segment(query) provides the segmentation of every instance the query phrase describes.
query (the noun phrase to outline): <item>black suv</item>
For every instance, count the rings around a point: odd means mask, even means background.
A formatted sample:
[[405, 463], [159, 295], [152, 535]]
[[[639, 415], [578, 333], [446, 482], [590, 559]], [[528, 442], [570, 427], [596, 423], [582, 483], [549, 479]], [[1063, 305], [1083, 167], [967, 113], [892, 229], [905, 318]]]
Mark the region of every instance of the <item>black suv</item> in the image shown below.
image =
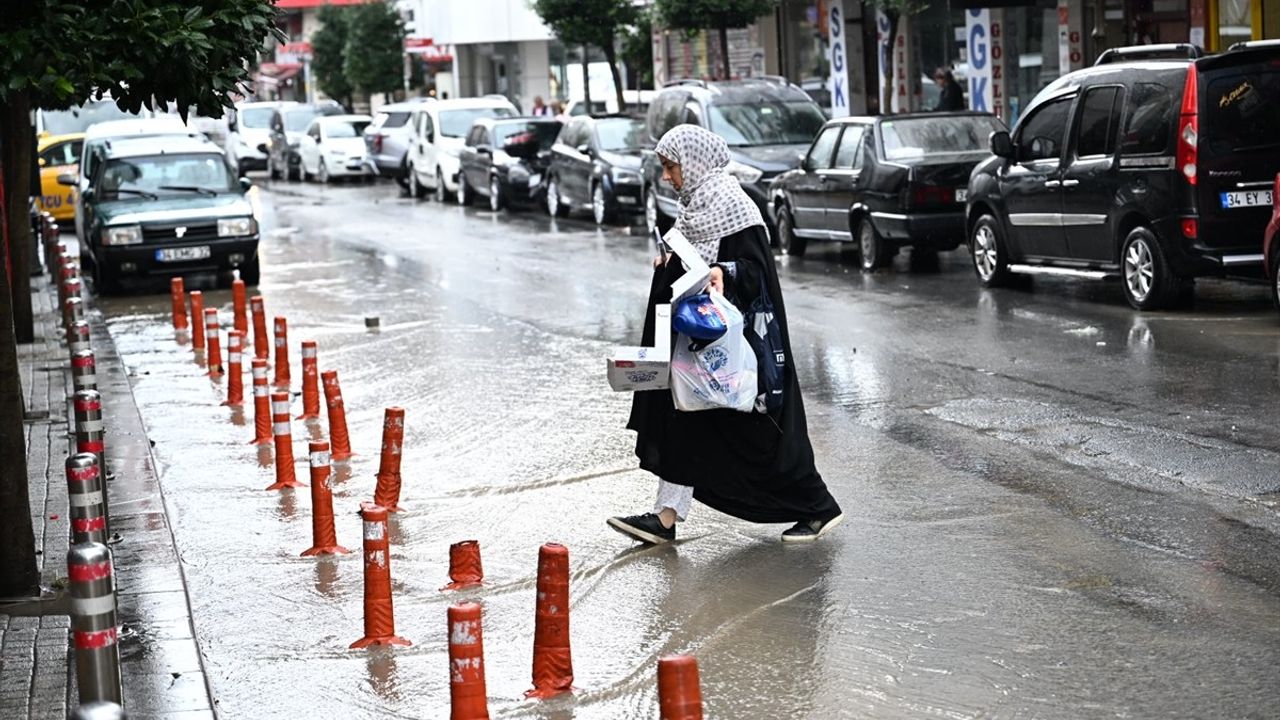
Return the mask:
[[[675, 125], [689, 123], [704, 127], [725, 139], [730, 146], [731, 160], [728, 170], [760, 208], [763, 216], [771, 223], [768, 188], [775, 177], [800, 166], [814, 138], [826, 120], [821, 108], [802, 90], [780, 78], [767, 78], [726, 81], [679, 80], [665, 85], [650, 105], [646, 121], [647, 143], [651, 148]], [[661, 182], [662, 168], [654, 152], [646, 149], [642, 162], [646, 222], [651, 230], [656, 227], [665, 229], [678, 212], [678, 199], [673, 189]]]
[[1000, 285], [1013, 273], [1048, 273], [1093, 278], [1120, 275], [1129, 304], [1144, 310], [1167, 306], [1192, 292], [1194, 277], [1261, 272], [1260, 243], [1272, 206], [1271, 188], [1280, 163], [1280, 43], [1242, 43], [1221, 54], [1203, 57], [1197, 47], [1185, 45], [1114, 50], [1103, 54], [1094, 67], [1067, 74], [1041, 91], [1027, 108], [1012, 135], [998, 131], [991, 136], [993, 157], [976, 168], [969, 182], [967, 225], [975, 271], [984, 286]]

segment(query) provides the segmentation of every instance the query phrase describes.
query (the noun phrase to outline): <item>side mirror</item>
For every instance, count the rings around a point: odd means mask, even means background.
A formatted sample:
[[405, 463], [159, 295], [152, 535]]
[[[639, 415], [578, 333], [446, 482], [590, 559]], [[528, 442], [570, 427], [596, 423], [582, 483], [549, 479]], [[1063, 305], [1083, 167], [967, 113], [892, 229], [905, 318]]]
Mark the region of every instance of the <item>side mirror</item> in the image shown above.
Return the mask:
[[582, 143], [584, 144], [580, 144], [575, 148], [577, 152], [581, 154], [590, 156], [592, 153], [590, 145], [586, 143]]
[[239, 186], [242, 192], [248, 192], [253, 185], [252, 181], [247, 177], [239, 177]]
[[60, 185], [74, 187], [78, 185], [78, 180], [75, 174], [69, 173], [62, 173], [57, 176], [57, 183]]
[[259, 143], [257, 147], [258, 151], [266, 155], [269, 151], [267, 144], [263, 143]]
[[990, 148], [993, 154], [999, 157], [1011, 159], [1015, 156], [1014, 147], [1009, 134], [1007, 131], [998, 131], [991, 133], [989, 138]]

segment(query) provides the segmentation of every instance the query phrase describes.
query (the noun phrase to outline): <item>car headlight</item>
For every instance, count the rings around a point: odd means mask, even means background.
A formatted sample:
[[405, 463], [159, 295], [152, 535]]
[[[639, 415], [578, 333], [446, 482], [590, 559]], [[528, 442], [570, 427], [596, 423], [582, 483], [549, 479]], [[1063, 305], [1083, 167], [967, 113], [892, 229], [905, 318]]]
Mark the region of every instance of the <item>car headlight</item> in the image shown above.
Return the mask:
[[128, 225], [128, 226], [106, 227], [102, 233], [102, 241], [103, 245], [130, 245], [141, 244], [143, 239], [141, 229], [139, 225]]
[[725, 170], [727, 174], [733, 177], [743, 184], [752, 184], [760, 180], [763, 174], [761, 170], [757, 169], [736, 161], [730, 161]]
[[257, 225], [255, 219], [246, 217], [244, 218], [229, 218], [219, 219], [217, 223], [218, 237], [234, 237], [251, 235], [257, 232]]
[[638, 186], [642, 181], [640, 174], [634, 171], [617, 169], [613, 169], [612, 174], [614, 182], [621, 184], [630, 185], [634, 184]]

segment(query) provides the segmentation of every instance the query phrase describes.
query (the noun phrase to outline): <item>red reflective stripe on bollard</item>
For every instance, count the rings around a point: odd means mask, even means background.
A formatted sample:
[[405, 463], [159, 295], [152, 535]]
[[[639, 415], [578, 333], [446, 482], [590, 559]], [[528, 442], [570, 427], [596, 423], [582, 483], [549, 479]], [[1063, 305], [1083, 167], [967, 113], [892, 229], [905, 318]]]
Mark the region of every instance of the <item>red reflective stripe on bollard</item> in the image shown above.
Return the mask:
[[82, 468], [72, 468], [67, 470], [67, 475], [69, 480], [79, 481], [83, 482], [95, 479], [99, 476], [99, 470], [96, 464], [91, 466]]
[[89, 582], [106, 578], [111, 576], [112, 572], [112, 567], [110, 562], [104, 562], [81, 565], [68, 565], [68, 571], [69, 579], [73, 582]]
[[79, 398], [74, 399], [74, 409], [79, 412], [100, 411], [102, 407], [100, 399], [89, 399], [87, 400]]
[[101, 453], [105, 447], [103, 441], [88, 440], [76, 443], [78, 452]]
[[98, 517], [86, 519], [72, 519], [72, 527], [77, 532], [91, 532], [106, 529], [106, 519], [103, 515]]
[[113, 627], [105, 630], [97, 631], [77, 631], [73, 632], [76, 649], [99, 649], [111, 646], [116, 644], [118, 638], [117, 629]]
[[72, 357], [71, 362], [72, 367], [79, 368], [91, 367], [95, 366], [95, 360], [94, 356], [90, 355], [88, 356]]

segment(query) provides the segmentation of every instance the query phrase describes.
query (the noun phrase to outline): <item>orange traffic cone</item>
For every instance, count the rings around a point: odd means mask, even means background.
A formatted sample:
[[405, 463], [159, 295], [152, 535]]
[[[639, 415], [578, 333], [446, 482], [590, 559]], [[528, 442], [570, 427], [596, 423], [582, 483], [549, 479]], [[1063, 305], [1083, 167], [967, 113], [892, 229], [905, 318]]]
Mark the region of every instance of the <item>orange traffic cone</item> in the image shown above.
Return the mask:
[[660, 720], [699, 720], [703, 718], [698, 666], [696, 659], [692, 656], [671, 655], [660, 658], [658, 666], [658, 689], [660, 712]]
[[533, 666], [533, 689], [525, 693], [527, 697], [546, 698], [572, 690], [573, 673], [570, 644], [569, 619], [569, 572], [568, 549], [561, 544], [547, 543], [540, 548], [538, 567]]
[[251, 361], [252, 383], [252, 388], [254, 400], [255, 426], [255, 439], [249, 444], [264, 445], [269, 444], [273, 441], [271, 422], [271, 403], [269, 385], [267, 377], [267, 364], [265, 360], [256, 358]]
[[239, 406], [243, 404], [243, 373], [242, 362], [243, 344], [245, 333], [239, 330], [229, 330], [228, 334], [228, 361], [227, 365], [228, 383], [227, 399], [224, 405], [231, 406]]
[[303, 483], [296, 480], [291, 434], [291, 426], [289, 404], [289, 394], [285, 392], [272, 393], [272, 420], [274, 429], [276, 482], [266, 488], [268, 490], [280, 490], [286, 488], [306, 487]]
[[364, 637], [350, 645], [353, 650], [376, 645], [409, 646], [411, 642], [395, 635], [387, 527], [387, 510], [371, 503], [362, 503], [364, 566]]
[[329, 442], [309, 442], [309, 451], [312, 509], [313, 539], [312, 547], [302, 553], [302, 556], [313, 556], [323, 554], [346, 554], [351, 552], [337, 543], [330, 485], [331, 475]]
[[401, 486], [401, 461], [404, 431], [404, 408], [392, 407], [385, 409], [383, 435], [380, 463], [374, 497], [374, 502], [392, 512], [400, 511], [399, 502]]
[[336, 371], [323, 371], [321, 376], [328, 412], [329, 428], [332, 444], [331, 458], [335, 461], [343, 461], [349, 459], [353, 454], [351, 450], [345, 414], [345, 409]]
[[223, 374], [218, 313], [216, 309], [211, 308], [204, 310], [205, 338], [207, 349], [207, 358], [208, 374], [212, 376], [219, 376]]
[[274, 321], [275, 367], [275, 373], [274, 384], [279, 388], [288, 389], [291, 380], [287, 344], [287, 322], [285, 317], [277, 316]]
[[192, 349], [197, 352], [204, 350], [206, 345], [205, 326], [202, 320], [205, 316], [202, 291], [196, 290], [189, 293], [192, 334]]
[[268, 360], [270, 356], [270, 346], [266, 326], [264, 302], [262, 296], [254, 296], [250, 301], [253, 329], [253, 345], [256, 358]]
[[184, 284], [183, 278], [179, 277], [175, 277], [171, 279], [170, 287], [173, 312], [173, 326], [175, 330], [186, 330], [188, 327], [188, 322]]
[[448, 649], [450, 672], [451, 720], [488, 720], [487, 694], [484, 669], [481, 606], [473, 601], [452, 606], [447, 610], [448, 624]]
[[233, 325], [234, 329], [244, 333], [248, 333], [248, 319], [246, 313], [246, 289], [245, 284], [238, 276], [232, 281], [233, 317]]
[[302, 342], [302, 394], [303, 412], [297, 419], [311, 420], [320, 418], [319, 383], [317, 361], [317, 345], [315, 341], [307, 340]]
[[441, 590], [457, 590], [482, 584], [483, 574], [479, 542], [474, 540], [469, 540], [456, 543], [450, 546], [450, 567], [449, 574], [451, 582]]

